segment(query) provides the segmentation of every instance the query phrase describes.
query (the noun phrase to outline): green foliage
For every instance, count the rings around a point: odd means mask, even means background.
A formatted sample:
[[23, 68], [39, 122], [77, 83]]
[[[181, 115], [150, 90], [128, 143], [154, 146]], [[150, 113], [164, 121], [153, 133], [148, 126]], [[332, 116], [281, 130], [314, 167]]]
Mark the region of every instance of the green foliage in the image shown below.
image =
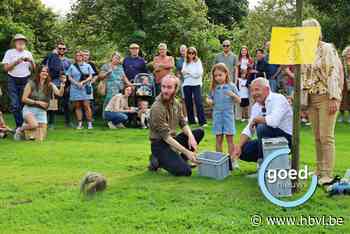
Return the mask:
[[[216, 30], [218, 27], [222, 31], [226, 31], [223, 27], [210, 24], [207, 19], [207, 7], [202, 1], [192, 0], [181, 1], [177, 0], [109, 0], [102, 1], [95, 0], [79, 0], [73, 7], [73, 11], [68, 18], [68, 25], [67, 34], [72, 39], [69, 41], [76, 45], [82, 45], [92, 50], [96, 49], [96, 45], [100, 45], [109, 44], [109, 48], [118, 49], [126, 55], [128, 46], [132, 41], [140, 44], [144, 54], [148, 60], [151, 60], [157, 49], [157, 45], [161, 42], [167, 43], [170, 51], [175, 55], [180, 44], [195, 45], [199, 51], [201, 57], [207, 58], [209, 52], [213, 47], [217, 47]], [[105, 50], [98, 49], [105, 52], [105, 57], [109, 57], [108, 48]], [[103, 57], [96, 56], [98, 61], [103, 60]], [[79, 28], [85, 30], [77, 30]], [[210, 30], [214, 28], [214, 32]]]
[[[240, 170], [234, 171], [231, 176], [220, 182], [198, 176], [198, 169], [194, 169], [191, 177], [182, 178], [171, 176], [163, 170], [157, 173], [148, 172], [146, 168], [150, 152], [150, 147], [147, 130], [135, 129], [120, 129], [115, 131], [109, 130], [98, 121], [95, 125], [95, 129], [91, 131], [85, 130], [79, 131], [63, 127], [63, 118], [58, 118], [55, 131], [48, 131], [48, 139], [42, 143], [32, 142], [16, 142], [10, 139], [0, 140], [0, 175], [1, 179], [0, 196], [0, 229], [2, 234], [25, 233], [84, 233], [88, 234], [105, 233], [177, 233], [181, 234], [188, 233], [281, 233], [288, 234], [303, 233], [307, 234], [326, 233], [350, 233], [350, 200], [348, 196], [327, 197], [322, 188], [318, 188], [314, 196], [305, 205], [292, 209], [283, 209], [275, 206], [261, 195], [256, 179], [246, 178], [246, 174], [256, 171], [256, 163], [240, 162]], [[308, 216], [322, 218], [322, 216], [344, 217], [345, 221], [343, 225], [296, 225], [268, 225], [266, 220], [259, 226], [252, 226], [250, 219], [255, 214], [261, 215], [264, 220], [267, 216], [292, 217]], [[336, 174], [343, 175], [349, 164], [349, 136], [350, 126], [346, 124], [337, 124], [336, 133]], [[79, 195], [79, 181], [89, 171], [101, 172], [107, 179], [107, 190], [91, 199], [82, 199]], [[302, 127], [301, 132], [301, 165], [308, 165], [312, 171], [315, 167], [315, 150], [311, 127]], [[215, 149], [215, 136], [211, 133], [210, 126], [205, 129], [206, 133], [205, 137], [199, 146], [201, 152]], [[237, 123], [237, 133], [242, 131], [244, 123]], [[235, 144], [240, 139], [238, 134], [235, 138]], [[13, 120], [12, 116], [7, 115], [7, 120]], [[12, 127], [14, 122], [8, 122]]]
[[208, 9], [208, 18], [212, 23], [217, 24], [222, 24], [226, 26], [231, 26], [240, 22], [243, 18], [243, 17], [247, 16], [248, 12], [249, 1], [247, 0], [234, 0], [236, 1], [228, 0], [205, 0], [206, 5], [207, 3]]
[[59, 35], [59, 33], [56, 27], [57, 25], [56, 21], [57, 17], [52, 11], [44, 6], [40, 0], [4, 0], [0, 2], [0, 49], [0, 56], [2, 57], [4, 53], [10, 46], [11, 38], [17, 33], [22, 33], [29, 38], [29, 49], [37, 56], [41, 57], [49, 51], [51, 51]]
[[331, 1], [315, 0], [308, 0], [306, 1], [319, 11], [319, 14], [315, 15], [314, 17], [319, 20], [322, 27], [322, 32], [325, 40], [331, 42], [335, 44], [337, 48], [342, 49], [349, 45], [350, 43], [350, 1], [346, 0], [335, 0]]

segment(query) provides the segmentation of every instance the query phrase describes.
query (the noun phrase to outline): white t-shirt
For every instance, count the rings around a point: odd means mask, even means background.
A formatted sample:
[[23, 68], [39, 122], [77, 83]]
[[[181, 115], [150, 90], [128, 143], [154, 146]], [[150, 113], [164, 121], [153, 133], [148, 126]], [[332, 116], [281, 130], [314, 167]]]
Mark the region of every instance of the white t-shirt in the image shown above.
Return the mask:
[[239, 95], [242, 98], [249, 98], [249, 90], [247, 86], [246, 88], [247, 82], [249, 80], [245, 79], [238, 78]]
[[248, 68], [248, 63], [250, 61], [246, 58], [242, 58], [241, 60], [240, 69], [245, 70], [249, 69]]
[[[28, 51], [26, 50], [22, 51], [18, 51], [15, 49], [11, 49], [7, 50], [4, 57], [2, 61], [3, 64], [9, 64], [14, 62], [20, 58], [30, 58], [34, 62], [32, 54]], [[29, 62], [22, 62], [14, 67], [11, 71], [8, 72], [8, 74], [14, 77], [26, 77], [30, 75], [31, 73], [31, 63]]]

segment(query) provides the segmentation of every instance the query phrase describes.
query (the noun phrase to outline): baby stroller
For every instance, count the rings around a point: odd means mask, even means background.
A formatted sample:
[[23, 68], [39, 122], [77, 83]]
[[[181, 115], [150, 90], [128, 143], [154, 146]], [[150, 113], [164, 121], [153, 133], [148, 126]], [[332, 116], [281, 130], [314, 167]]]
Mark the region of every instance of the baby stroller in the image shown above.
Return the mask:
[[148, 101], [151, 105], [154, 101], [156, 92], [155, 89], [155, 80], [152, 74], [144, 73], [140, 73], [135, 76], [135, 77], [133, 85], [134, 85], [136, 97], [136, 103], [141, 100]]
[[134, 119], [137, 126], [142, 126], [142, 128], [147, 128], [149, 119], [149, 108], [153, 103], [155, 99], [156, 94], [155, 85], [155, 80], [152, 74], [144, 73], [139, 73], [139, 74], [135, 76], [134, 83], [133, 83], [135, 90], [135, 106], [137, 106], [138, 113], [135, 119]]

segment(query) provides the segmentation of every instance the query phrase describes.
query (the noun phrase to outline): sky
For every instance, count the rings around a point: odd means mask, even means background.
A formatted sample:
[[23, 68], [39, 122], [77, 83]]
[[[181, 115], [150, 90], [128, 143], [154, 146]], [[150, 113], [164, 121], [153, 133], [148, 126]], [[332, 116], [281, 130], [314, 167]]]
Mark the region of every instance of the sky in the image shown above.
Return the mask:
[[[59, 14], [63, 16], [64, 15], [69, 12], [71, 4], [75, 1], [73, 0], [58, 0], [60, 1], [54, 0], [42, 0], [43, 3], [50, 8], [53, 9], [54, 12]], [[256, 6], [260, 0], [249, 0], [250, 7], [251, 9], [255, 7], [253, 6]]]

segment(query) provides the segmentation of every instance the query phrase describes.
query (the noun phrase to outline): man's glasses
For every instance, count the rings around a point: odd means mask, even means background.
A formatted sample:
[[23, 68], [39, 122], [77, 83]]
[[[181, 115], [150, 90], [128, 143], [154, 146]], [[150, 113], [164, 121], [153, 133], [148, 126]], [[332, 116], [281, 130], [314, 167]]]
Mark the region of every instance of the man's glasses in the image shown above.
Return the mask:
[[58, 50], [63, 51], [67, 50], [65, 49], [67, 48], [58, 48]]
[[226, 48], [230, 47], [230, 45], [223, 45], [224, 48]]

